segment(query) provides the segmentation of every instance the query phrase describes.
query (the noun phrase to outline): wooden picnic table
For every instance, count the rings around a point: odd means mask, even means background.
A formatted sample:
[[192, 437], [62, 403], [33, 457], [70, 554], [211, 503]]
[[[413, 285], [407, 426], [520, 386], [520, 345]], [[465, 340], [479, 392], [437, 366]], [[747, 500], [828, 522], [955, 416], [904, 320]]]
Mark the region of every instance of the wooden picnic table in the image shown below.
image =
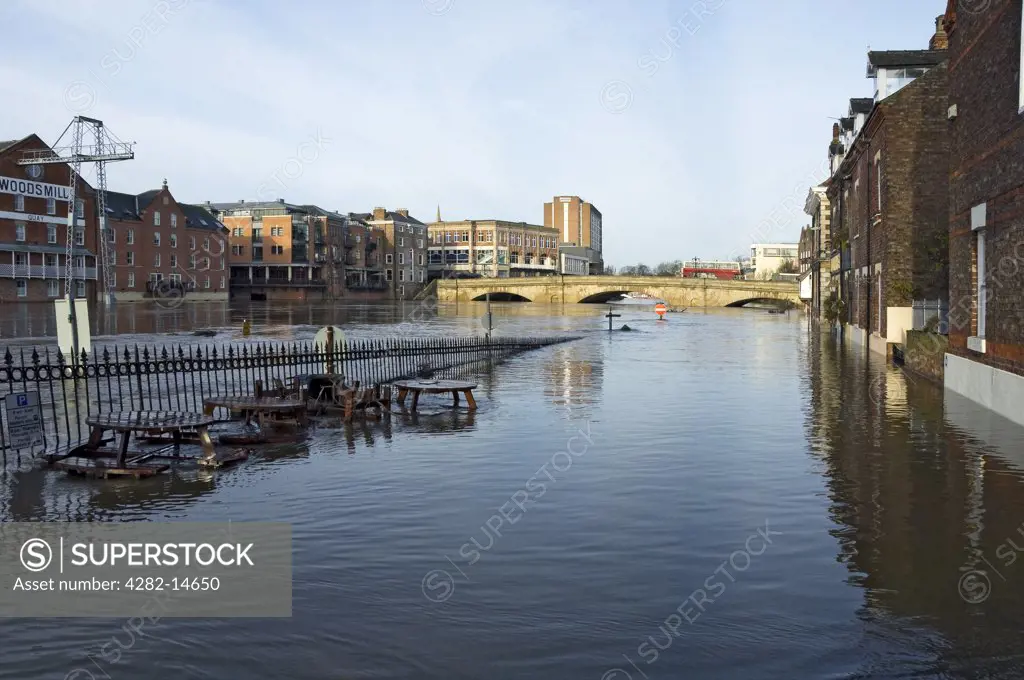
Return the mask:
[[397, 401], [404, 407], [405, 397], [412, 392], [412, 399], [411, 410], [416, 411], [420, 394], [452, 393], [454, 407], [460, 404], [459, 393], [464, 394], [469, 409], [476, 409], [476, 404], [472, 391], [478, 384], [465, 381], [447, 380], [400, 380], [393, 384], [398, 390]]
[[206, 398], [203, 403], [206, 416], [212, 416], [216, 408], [220, 407], [233, 412], [241, 412], [245, 414], [245, 421], [247, 425], [251, 423], [254, 414], [257, 422], [262, 430], [266, 420], [282, 416], [294, 418], [296, 424], [302, 426], [306, 424], [306, 413], [307, 405], [305, 401], [296, 399], [284, 399], [272, 397], [232, 396]]
[[90, 436], [86, 449], [98, 453], [103, 442], [103, 434], [108, 431], [119, 433], [120, 439], [116, 457], [116, 468], [125, 469], [130, 437], [134, 432], [148, 436], [171, 433], [176, 448], [180, 447], [184, 431], [196, 432], [203, 451], [203, 460], [210, 461], [215, 460], [215, 450], [207, 428], [215, 422], [207, 415], [185, 412], [143, 411], [100, 414], [86, 420], [91, 429]]

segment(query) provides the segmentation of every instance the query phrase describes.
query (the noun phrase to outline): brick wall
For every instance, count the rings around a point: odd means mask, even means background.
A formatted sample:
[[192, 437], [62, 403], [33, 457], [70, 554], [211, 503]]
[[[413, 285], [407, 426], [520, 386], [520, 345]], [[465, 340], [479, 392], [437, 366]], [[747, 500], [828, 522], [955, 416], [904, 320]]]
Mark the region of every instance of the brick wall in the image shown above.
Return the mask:
[[[983, 12], [958, 11], [955, 2], [946, 16], [950, 47], [950, 103], [957, 106], [957, 118], [948, 124], [951, 149], [949, 247], [950, 352], [1024, 376], [1024, 119], [1019, 110], [1022, 0], [993, 0]], [[989, 292], [986, 319], [986, 354], [980, 354], [967, 349], [967, 337], [977, 333], [977, 318], [975, 234], [971, 230], [971, 208], [987, 202], [986, 253], [986, 279]]]

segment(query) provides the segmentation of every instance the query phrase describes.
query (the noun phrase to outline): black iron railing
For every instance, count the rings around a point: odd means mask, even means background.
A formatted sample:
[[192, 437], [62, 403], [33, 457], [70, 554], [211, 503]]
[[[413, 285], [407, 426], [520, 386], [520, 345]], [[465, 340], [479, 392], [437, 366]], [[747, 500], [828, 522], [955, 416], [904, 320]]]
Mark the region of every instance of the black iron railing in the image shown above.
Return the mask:
[[[205, 397], [252, 394], [257, 380], [270, 390], [276, 379], [286, 382], [294, 376], [326, 373], [328, 365], [348, 379], [370, 386], [429, 373], [434, 377], [455, 377], [520, 353], [575, 339], [566, 337], [528, 338], [427, 337], [409, 338], [353, 339], [331, 348], [304, 343], [245, 342], [219, 346], [139, 346], [99, 349], [90, 354], [83, 351], [75, 362], [58, 350], [25, 348], [6, 349], [0, 367], [0, 398], [13, 394], [37, 392], [42, 413], [44, 448], [48, 453], [82, 443], [88, 438], [87, 419], [98, 414], [137, 410], [201, 411]], [[0, 408], [0, 447], [5, 457], [13, 448], [8, 440], [9, 426], [5, 409]]]

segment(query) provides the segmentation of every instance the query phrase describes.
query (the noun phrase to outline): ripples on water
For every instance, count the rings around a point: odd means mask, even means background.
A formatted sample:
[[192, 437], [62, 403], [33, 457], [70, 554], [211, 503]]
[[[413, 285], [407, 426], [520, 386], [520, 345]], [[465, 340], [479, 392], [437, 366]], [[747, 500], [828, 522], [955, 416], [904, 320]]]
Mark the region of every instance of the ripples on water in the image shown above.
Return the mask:
[[[1006, 567], [994, 555], [1024, 522], [1020, 430], [951, 397], [944, 408], [941, 390], [807, 331], [804, 318], [751, 311], [688, 312], [658, 324], [644, 311], [626, 311], [616, 324], [629, 323], [638, 332], [608, 335], [596, 309], [501, 306], [496, 330], [509, 334], [579, 331], [583, 339], [518, 357], [480, 377], [479, 411], [455, 413], [432, 401], [416, 419], [395, 414], [390, 423], [318, 431], [307, 446], [270, 448], [237, 469], [211, 475], [193, 472], [141, 482], [87, 482], [43, 472], [9, 472], [0, 488], [3, 520], [283, 520], [294, 524], [294, 617], [280, 620], [162, 620], [104, 670], [111, 678], [595, 678], [1018, 678], [1024, 560]], [[116, 635], [127, 642], [119, 620], [7, 620], [0, 622], [0, 678], [60, 679], [79, 667], [104, 677], [84, 654]], [[984, 558], [1002, 568], [985, 603], [970, 606], [959, 596], [958, 579]], [[532, 480], [545, 482], [545, 492], [495, 535], [484, 524]], [[482, 309], [471, 305], [432, 321], [431, 332], [475, 332]], [[434, 569], [452, 573], [454, 592], [443, 604], [424, 598], [423, 578]], [[354, 334], [389, 331], [379, 317], [346, 325]], [[272, 333], [312, 334], [321, 318], [297, 330], [275, 325]], [[709, 594], [703, 611], [686, 600], [700, 588]], [[773, 543], [755, 538], [767, 528]]]

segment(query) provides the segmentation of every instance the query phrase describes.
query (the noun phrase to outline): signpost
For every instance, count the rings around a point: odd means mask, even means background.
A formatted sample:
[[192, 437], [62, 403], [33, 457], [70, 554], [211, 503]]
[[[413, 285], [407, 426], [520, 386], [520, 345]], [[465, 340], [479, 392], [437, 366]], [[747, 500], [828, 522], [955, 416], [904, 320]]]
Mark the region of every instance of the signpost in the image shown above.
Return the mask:
[[37, 392], [18, 393], [5, 396], [5, 406], [8, 430], [6, 434], [6, 442], [8, 447], [16, 449], [27, 449], [44, 445], [41, 409]]
[[609, 307], [609, 312], [605, 315], [608, 320], [609, 329], [610, 333], [613, 329], [612, 327], [613, 319], [616, 318], [621, 317], [621, 314], [617, 314], [613, 313], [612, 307]]

